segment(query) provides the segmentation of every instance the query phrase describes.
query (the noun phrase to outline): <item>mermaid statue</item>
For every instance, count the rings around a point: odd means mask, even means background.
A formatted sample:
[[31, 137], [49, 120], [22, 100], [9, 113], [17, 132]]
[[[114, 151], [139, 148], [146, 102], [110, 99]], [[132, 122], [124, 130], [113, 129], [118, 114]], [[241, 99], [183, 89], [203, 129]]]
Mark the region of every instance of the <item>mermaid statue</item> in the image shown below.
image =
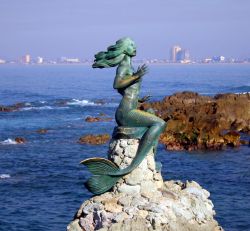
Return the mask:
[[117, 90], [121, 95], [122, 99], [116, 111], [115, 118], [119, 128], [129, 129], [135, 133], [141, 133], [138, 149], [135, 157], [132, 162], [128, 167], [121, 169], [114, 163], [108, 159], [100, 158], [90, 158], [82, 161], [81, 164], [85, 165], [93, 175], [91, 177], [85, 184], [85, 185], [89, 191], [95, 194], [101, 194], [111, 189], [115, 185], [118, 180], [135, 169], [144, 159], [152, 148], [156, 148], [160, 134], [163, 132], [166, 126], [165, 121], [156, 116], [150, 112], [138, 110], [138, 102], [145, 102], [149, 97], [145, 97], [141, 100], [139, 99], [139, 95], [142, 79], [149, 69], [145, 64], [139, 67], [135, 72], [130, 61], [136, 54], [136, 46], [133, 40], [126, 37], [117, 41], [115, 45], [109, 46], [105, 52], [96, 53], [93, 68], [108, 68], [117, 66], [115, 80], [114, 78], [113, 88]]

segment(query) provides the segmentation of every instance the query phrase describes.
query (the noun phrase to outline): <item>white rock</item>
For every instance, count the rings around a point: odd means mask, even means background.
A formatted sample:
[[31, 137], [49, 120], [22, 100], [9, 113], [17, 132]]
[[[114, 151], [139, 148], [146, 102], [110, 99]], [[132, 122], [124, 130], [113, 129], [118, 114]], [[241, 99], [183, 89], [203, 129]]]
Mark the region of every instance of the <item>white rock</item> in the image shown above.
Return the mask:
[[120, 193], [133, 194], [131, 195], [139, 194], [140, 190], [140, 186], [136, 185], [137, 186], [126, 185], [128, 184], [124, 184], [119, 187], [121, 188], [118, 188], [118, 190]]
[[139, 168], [144, 171], [147, 170], [148, 170], [147, 163], [147, 159], [146, 158], [140, 163]]
[[141, 184], [141, 194], [153, 193], [157, 191], [157, 188], [154, 182], [152, 181], [143, 181]]
[[96, 210], [101, 210], [103, 209], [103, 205], [100, 203], [91, 203], [89, 204], [83, 208], [83, 213], [86, 214], [86, 215], [91, 213]]
[[147, 203], [148, 205], [148, 200], [146, 198], [140, 197], [134, 197], [131, 202], [131, 206], [136, 207], [141, 207], [146, 205]]
[[[199, 184], [193, 181], [187, 181], [184, 183], [180, 181], [171, 181], [163, 182], [161, 174], [156, 172], [155, 165], [154, 155], [151, 149], [148, 155], [135, 170], [120, 179], [113, 188], [112, 191], [88, 200], [82, 205], [77, 214], [76, 219], [67, 227], [74, 227], [67, 231], [79, 231], [83, 228], [88, 231], [96, 230], [107, 231], [129, 230], [150, 231], [154, 230], [161, 231], [213, 231], [218, 230], [218, 224], [214, 219], [215, 212], [213, 209], [213, 203], [207, 198], [211, 195], [207, 190], [203, 189]], [[139, 141], [135, 139], [122, 139], [120, 140], [111, 140], [110, 145], [109, 156], [120, 168], [124, 168], [130, 165], [137, 151]]]
[[77, 219], [73, 221], [67, 226], [67, 231], [82, 231], [82, 229], [79, 224], [79, 219]]
[[124, 155], [131, 158], [134, 158], [136, 155], [138, 147], [138, 145], [128, 145], [125, 149], [124, 151]]
[[144, 177], [143, 171], [142, 171], [138, 168], [136, 169], [129, 174], [125, 181], [126, 181], [127, 184], [132, 185], [136, 185], [140, 183], [144, 180], [145, 176]]
[[82, 228], [86, 231], [94, 231], [95, 228], [93, 222], [93, 214], [91, 214], [93, 213], [89, 214], [85, 217], [83, 218], [82, 216], [80, 219], [80, 224]]
[[114, 139], [111, 139], [109, 146], [109, 150], [113, 150], [117, 144], [118, 141]]
[[137, 139], [127, 139], [128, 146], [129, 145], [137, 145], [138, 147], [139, 143], [139, 140]]
[[155, 171], [155, 164], [154, 155], [150, 154], [152, 155], [148, 155], [148, 159], [147, 157], [148, 163], [148, 168], [153, 171], [154, 169]]
[[183, 191], [187, 192], [187, 193], [195, 195], [197, 197], [201, 198], [203, 200], [207, 199], [207, 194], [201, 189], [194, 187], [189, 187], [183, 190]]
[[120, 147], [122, 148], [126, 148], [128, 146], [127, 139], [121, 139], [120, 142]]

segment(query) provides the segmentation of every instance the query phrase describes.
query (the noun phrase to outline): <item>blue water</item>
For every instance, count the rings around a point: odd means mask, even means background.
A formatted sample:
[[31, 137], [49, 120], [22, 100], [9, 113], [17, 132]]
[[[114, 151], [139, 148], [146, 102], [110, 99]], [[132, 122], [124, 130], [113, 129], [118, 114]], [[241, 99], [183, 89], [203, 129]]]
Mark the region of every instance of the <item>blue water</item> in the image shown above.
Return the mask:
[[[8, 113], [0, 113], [0, 230], [37, 231], [47, 230], [51, 231], [64, 230], [83, 201], [91, 196], [83, 186], [83, 182], [87, 179], [88, 175], [85, 168], [78, 163], [84, 158], [96, 156], [105, 156], [108, 148], [108, 144], [99, 146], [81, 145], [77, 143], [78, 138], [85, 134], [111, 133], [115, 122], [86, 123], [84, 119], [88, 116], [96, 116], [100, 113], [104, 113], [109, 117], [114, 118], [115, 109], [121, 97], [112, 88], [115, 69], [94, 70], [87, 66], [74, 65], [62, 66], [29, 66], [1, 65], [0, 70], [0, 105], [8, 105], [24, 101], [24, 107], [19, 111]], [[206, 152], [175, 152], [167, 151], [160, 145], [157, 157], [163, 162], [163, 174], [165, 179], [194, 180], [198, 182], [210, 192], [217, 213], [216, 218], [225, 229], [231, 231], [250, 230], [250, 150], [248, 146], [220, 151]], [[205, 95], [213, 95], [219, 93], [232, 92], [237, 93], [250, 92], [250, 65], [169, 65], [165, 66], [151, 66], [149, 75], [144, 77], [142, 95], [149, 94], [153, 96], [153, 100], [158, 100], [177, 91], [195, 91]], [[13, 144], [13, 139], [18, 136], [26, 138], [28, 142], [24, 144]], [[48, 134], [39, 134], [35, 131], [42, 128], [48, 129]]]

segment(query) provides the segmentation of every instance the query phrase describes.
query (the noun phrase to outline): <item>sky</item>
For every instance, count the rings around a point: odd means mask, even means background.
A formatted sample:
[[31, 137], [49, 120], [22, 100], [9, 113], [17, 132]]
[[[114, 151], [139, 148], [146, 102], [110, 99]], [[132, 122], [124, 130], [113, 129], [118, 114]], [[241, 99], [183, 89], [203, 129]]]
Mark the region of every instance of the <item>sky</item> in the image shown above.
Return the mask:
[[13, 59], [28, 53], [33, 57], [39, 56], [53, 58], [64, 56], [68, 57], [91, 58], [99, 51], [104, 50], [110, 45], [114, 44], [117, 39], [128, 36], [132, 38], [137, 44], [137, 58], [153, 58], [168, 59], [170, 47], [174, 45], [178, 45], [189, 50], [192, 58], [198, 58], [221, 55], [240, 58], [250, 57], [250, 0], [244, 0], [122, 0], [4, 0], [0, 0], [0, 58]]

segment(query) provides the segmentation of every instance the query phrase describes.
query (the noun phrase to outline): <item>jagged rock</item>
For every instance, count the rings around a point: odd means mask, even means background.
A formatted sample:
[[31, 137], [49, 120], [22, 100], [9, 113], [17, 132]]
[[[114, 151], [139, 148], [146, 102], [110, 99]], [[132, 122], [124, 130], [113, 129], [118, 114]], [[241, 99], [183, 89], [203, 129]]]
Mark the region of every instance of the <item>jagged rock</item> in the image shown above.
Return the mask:
[[99, 135], [86, 135], [81, 137], [78, 142], [82, 144], [87, 144], [98, 145], [107, 143], [110, 139], [110, 135], [108, 134], [101, 134]]
[[16, 104], [8, 106], [6, 106], [0, 105], [0, 112], [11, 112], [21, 110], [19, 109], [25, 106], [25, 103], [16, 103]]
[[167, 121], [167, 126], [165, 132], [161, 135], [160, 140], [169, 150], [185, 150], [208, 149], [222, 149], [225, 145], [234, 146], [240, 146], [240, 136], [228, 136], [223, 135], [224, 130], [234, 132], [232, 131], [250, 133], [250, 94], [219, 94], [214, 97], [202, 96], [197, 93], [191, 92], [184, 92], [180, 93], [176, 93], [163, 99], [162, 101], [150, 103], [144, 103], [140, 109], [147, 110], [152, 107], [156, 112], [156, 115]]
[[36, 132], [40, 134], [44, 134], [48, 133], [48, 130], [46, 129], [38, 129]]
[[20, 144], [22, 144], [27, 142], [25, 138], [21, 137], [17, 137], [15, 138], [15, 142], [16, 142]]
[[241, 142], [240, 144], [240, 134], [238, 132], [234, 131], [230, 131], [228, 132], [224, 135], [224, 139], [229, 146], [234, 147], [240, 146]]
[[99, 122], [110, 121], [113, 119], [111, 118], [99, 117], [95, 117], [90, 116], [86, 117], [85, 121], [88, 122]]
[[[76, 220], [68, 227], [67, 231], [73, 231], [72, 224], [79, 225], [83, 231], [90, 231], [94, 230], [105, 231], [151, 231], [155, 230], [160, 231], [217, 231], [221, 229], [214, 217], [215, 213], [212, 202], [209, 198], [210, 194], [207, 190], [203, 189], [199, 184], [193, 181], [182, 182], [180, 181], [168, 181], [164, 182], [160, 173], [156, 171], [155, 167], [153, 150], [151, 150], [147, 156], [137, 168], [129, 174], [121, 178], [111, 191], [98, 196], [95, 196], [84, 202], [78, 211], [75, 217]], [[132, 140], [121, 139], [117, 140], [111, 140], [110, 145], [109, 158], [116, 163], [118, 155], [121, 162], [120, 168], [128, 167], [129, 163], [125, 163], [126, 158], [133, 159], [128, 156], [134, 156], [138, 147], [138, 140]], [[131, 154], [125, 149], [134, 150], [135, 153]], [[120, 156], [116, 151], [120, 152]]]
[[73, 221], [67, 226], [67, 230], [74, 231], [83, 231], [83, 230], [79, 224], [79, 219], [77, 219]]

